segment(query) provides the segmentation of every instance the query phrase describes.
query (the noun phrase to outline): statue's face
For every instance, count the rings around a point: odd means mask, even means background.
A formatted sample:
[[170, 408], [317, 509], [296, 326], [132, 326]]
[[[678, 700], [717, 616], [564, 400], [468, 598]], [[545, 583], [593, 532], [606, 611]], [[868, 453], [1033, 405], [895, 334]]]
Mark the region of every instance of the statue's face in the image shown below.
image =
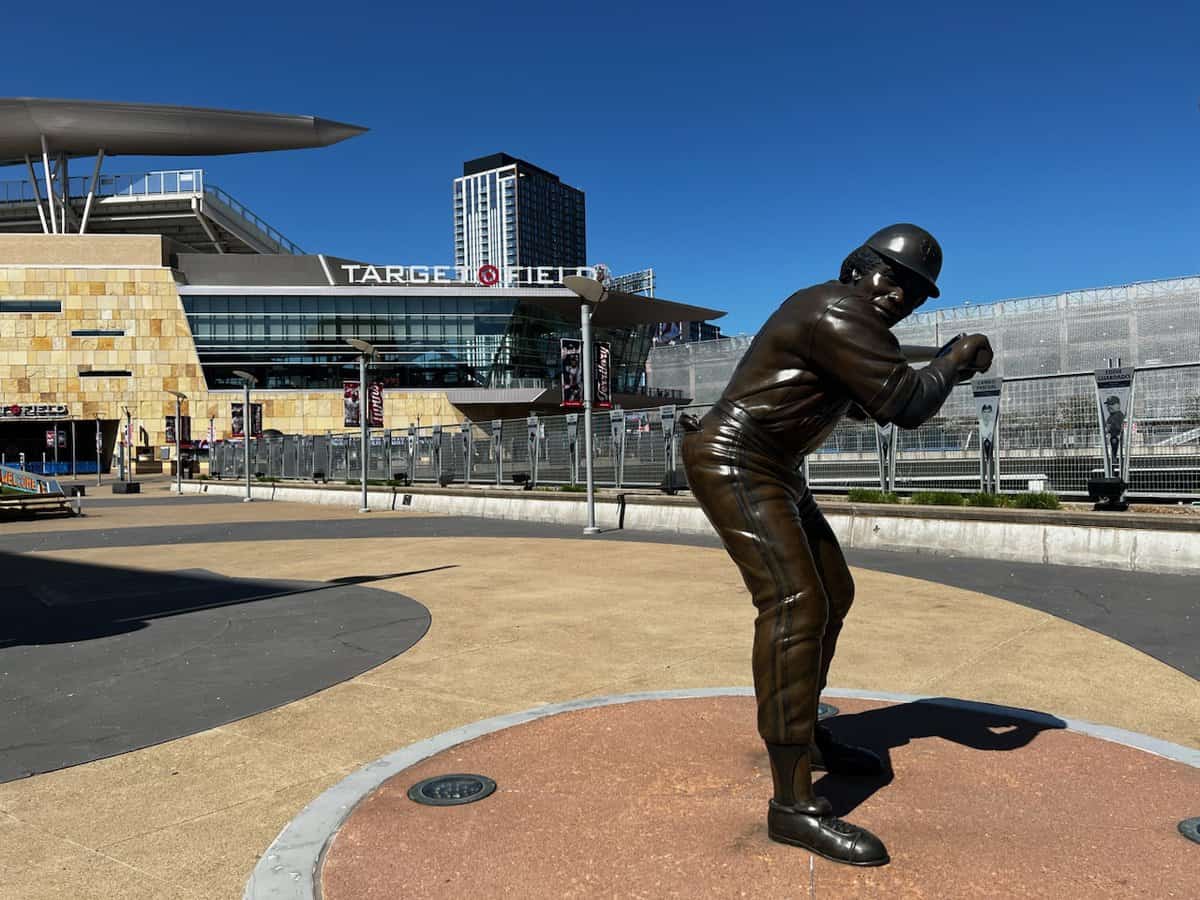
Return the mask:
[[907, 277], [893, 270], [888, 272], [875, 272], [868, 277], [873, 289], [872, 301], [888, 322], [889, 327], [896, 325], [922, 305], [928, 298], [928, 294], [918, 279]]

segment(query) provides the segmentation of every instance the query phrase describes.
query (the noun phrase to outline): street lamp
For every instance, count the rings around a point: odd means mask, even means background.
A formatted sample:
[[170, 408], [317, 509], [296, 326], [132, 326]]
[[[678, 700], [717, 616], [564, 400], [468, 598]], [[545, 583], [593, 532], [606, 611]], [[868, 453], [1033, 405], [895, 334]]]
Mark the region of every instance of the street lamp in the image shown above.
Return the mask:
[[243, 502], [252, 502], [251, 483], [250, 438], [253, 417], [251, 408], [250, 393], [251, 387], [257, 384], [257, 378], [252, 374], [242, 370], [234, 370], [233, 374], [243, 380], [244, 390], [243, 417], [243, 431], [246, 489], [246, 495]]
[[362, 505], [360, 511], [364, 513], [369, 512], [367, 483], [369, 448], [367, 361], [376, 355], [376, 348], [368, 342], [350, 337], [346, 342], [360, 353], [359, 403], [360, 433], [361, 492]]
[[183, 456], [182, 452], [181, 407], [182, 401], [187, 399], [187, 395], [174, 390], [166, 389], [166, 392], [176, 398], [175, 430], [176, 446], [177, 495], [182, 496], [182, 470]]
[[587, 523], [583, 531], [585, 535], [597, 534], [601, 530], [596, 526], [593, 465], [593, 424], [592, 414], [593, 392], [593, 352], [591, 323], [594, 307], [606, 299], [607, 293], [602, 283], [593, 279], [576, 276], [567, 276], [562, 283], [581, 298], [581, 335], [583, 347], [584, 415], [585, 422], [586, 492]]

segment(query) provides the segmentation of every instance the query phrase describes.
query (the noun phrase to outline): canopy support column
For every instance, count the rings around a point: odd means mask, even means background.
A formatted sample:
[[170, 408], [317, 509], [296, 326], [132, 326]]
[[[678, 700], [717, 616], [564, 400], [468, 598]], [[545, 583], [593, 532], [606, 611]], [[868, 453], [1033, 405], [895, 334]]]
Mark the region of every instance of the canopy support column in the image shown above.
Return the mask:
[[85, 233], [89, 216], [94, 199], [105, 151], [104, 148], [99, 148], [92, 178], [89, 187], [79, 231], [81, 235]]
[[43, 233], [46, 234], [50, 233], [45, 211], [43, 207], [40, 190], [30, 156], [26, 153], [25, 160], [33, 193], [41, 223]]

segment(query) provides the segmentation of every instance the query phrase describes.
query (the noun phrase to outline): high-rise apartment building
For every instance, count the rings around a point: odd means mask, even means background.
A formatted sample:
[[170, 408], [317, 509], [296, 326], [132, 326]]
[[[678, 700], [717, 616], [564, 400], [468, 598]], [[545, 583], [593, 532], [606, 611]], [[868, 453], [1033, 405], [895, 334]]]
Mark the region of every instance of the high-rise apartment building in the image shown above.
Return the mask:
[[500, 153], [465, 162], [462, 176], [454, 180], [455, 265], [472, 269], [487, 264], [510, 269], [530, 266], [579, 267], [587, 265], [584, 192], [562, 182], [558, 176], [528, 162]]

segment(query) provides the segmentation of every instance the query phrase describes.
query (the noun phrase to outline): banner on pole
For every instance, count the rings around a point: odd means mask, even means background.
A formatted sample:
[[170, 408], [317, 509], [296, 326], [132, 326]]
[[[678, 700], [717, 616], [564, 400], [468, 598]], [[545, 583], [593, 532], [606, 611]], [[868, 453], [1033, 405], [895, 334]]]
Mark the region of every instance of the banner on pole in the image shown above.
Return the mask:
[[[175, 416], [167, 416], [165, 419], [165, 444], [176, 444], [175, 423]], [[180, 428], [182, 432], [182, 439], [184, 443], [191, 443], [190, 420], [190, 416], [180, 416]]]
[[999, 378], [977, 378], [972, 380], [972, 392], [977, 414], [980, 444], [980, 490], [985, 493], [997, 493], [999, 489], [999, 456], [998, 449], [1000, 410], [1003, 381]]
[[611, 380], [611, 347], [609, 342], [596, 342], [595, 347], [596, 354], [594, 370], [594, 408], [601, 409], [612, 409]]
[[1127, 480], [1130, 440], [1133, 429], [1133, 397], [1134, 367], [1122, 367], [1102, 368], [1095, 371], [1097, 409], [1102, 438], [1105, 474], [1109, 478], [1117, 477]]
[[895, 486], [896, 442], [897, 430], [894, 423], [889, 422], [885, 424], [876, 423], [875, 429], [879, 464], [879, 473], [880, 489], [886, 493], [892, 492]]
[[[236, 437], [244, 437], [244, 424], [243, 403], [234, 401], [231, 405], [231, 436]], [[262, 437], [263, 431], [263, 408], [261, 403], [251, 403], [251, 432], [253, 437]]]
[[560, 338], [562, 405], [563, 408], [582, 408], [584, 399], [582, 373], [582, 341], [578, 339]]
[[[360, 384], [358, 380], [350, 381], [343, 381], [344, 415], [344, 427], [360, 427]], [[368, 387], [367, 405], [368, 409], [368, 428], [383, 428], [383, 384], [379, 382], [369, 382]]]

